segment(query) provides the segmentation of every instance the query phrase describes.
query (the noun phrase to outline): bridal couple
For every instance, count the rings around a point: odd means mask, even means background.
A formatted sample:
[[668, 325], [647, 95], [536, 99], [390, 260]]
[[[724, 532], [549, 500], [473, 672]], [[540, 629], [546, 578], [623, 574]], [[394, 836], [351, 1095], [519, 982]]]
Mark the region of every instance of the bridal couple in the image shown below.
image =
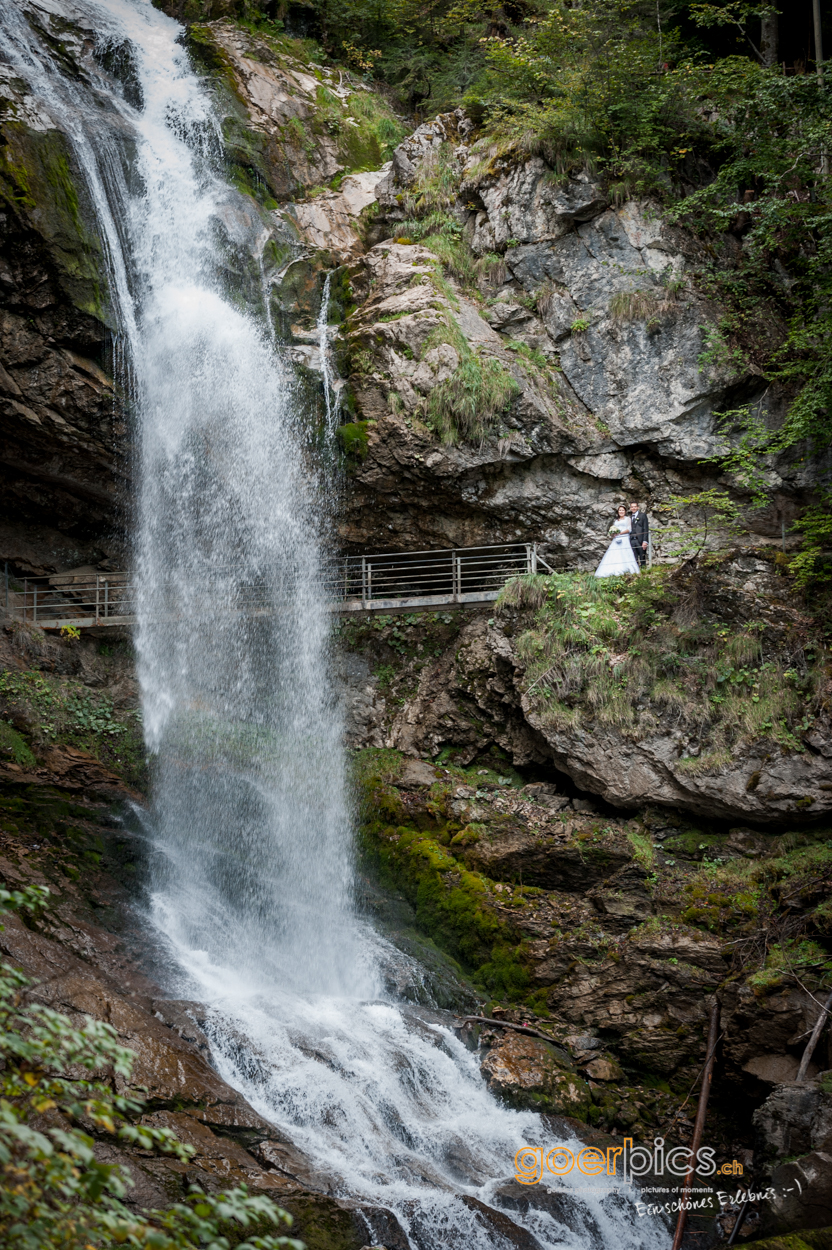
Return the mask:
[[606, 577], [640, 572], [647, 560], [649, 540], [649, 526], [646, 512], [635, 501], [629, 505], [629, 516], [626, 508], [622, 503], [617, 510], [617, 518], [608, 531], [612, 536], [612, 540], [599, 565], [595, 572], [595, 577]]

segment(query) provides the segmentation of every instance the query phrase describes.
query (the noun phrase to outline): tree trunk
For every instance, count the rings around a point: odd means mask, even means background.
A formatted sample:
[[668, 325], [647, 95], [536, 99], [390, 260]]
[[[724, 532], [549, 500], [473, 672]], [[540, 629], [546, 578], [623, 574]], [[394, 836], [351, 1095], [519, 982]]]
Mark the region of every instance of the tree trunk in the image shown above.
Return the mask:
[[815, 57], [817, 74], [822, 86], [824, 79], [822, 65], [823, 57], [822, 34], [822, 28], [820, 0], [813, 0], [813, 18], [815, 49]]
[[771, 12], [762, 18], [760, 51], [763, 65], [770, 68], [777, 64], [779, 48], [779, 15], [775, 12]]

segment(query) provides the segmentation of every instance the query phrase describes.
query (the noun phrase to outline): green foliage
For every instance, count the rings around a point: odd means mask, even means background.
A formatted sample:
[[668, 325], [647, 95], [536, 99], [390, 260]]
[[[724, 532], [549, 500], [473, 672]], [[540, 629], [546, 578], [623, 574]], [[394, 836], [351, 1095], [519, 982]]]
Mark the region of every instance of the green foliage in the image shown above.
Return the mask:
[[408, 129], [392, 111], [387, 100], [377, 92], [357, 90], [350, 95], [345, 109], [341, 99], [322, 84], [316, 91], [316, 113], [312, 123], [313, 133], [332, 136], [336, 139], [339, 158], [350, 172], [377, 168], [391, 157], [393, 150], [408, 133]]
[[520, 388], [502, 362], [493, 357], [482, 358], [477, 349], [473, 349], [449, 310], [443, 323], [428, 335], [422, 349], [423, 360], [435, 348], [446, 343], [452, 347], [457, 357], [457, 363], [451, 375], [433, 387], [426, 403], [426, 423], [440, 438], [445, 445], [457, 445], [460, 441], [479, 442], [494, 429], [500, 416]]
[[726, 490], [711, 488], [684, 496], [673, 495], [660, 509], [669, 519], [660, 532], [662, 553], [689, 559], [698, 557], [712, 545], [723, 545], [724, 539], [738, 536], [741, 532], [741, 510]]
[[803, 548], [792, 560], [789, 566], [798, 586], [805, 587], [816, 583], [828, 585], [829, 577], [832, 570], [832, 493], [824, 491], [824, 504], [809, 508], [794, 528], [799, 530], [803, 536]]
[[346, 456], [362, 461], [366, 456], [368, 449], [368, 421], [360, 421], [345, 424], [338, 428], [336, 433], [342, 450]]
[[494, 357], [483, 357], [468, 349], [450, 377], [437, 384], [430, 392], [427, 409], [429, 426], [435, 430], [444, 444], [455, 445], [461, 441], [480, 441], [493, 430], [496, 418], [504, 412], [519, 387], [504, 365]]
[[144, 748], [138, 712], [117, 710], [109, 696], [90, 689], [76, 679], [56, 677], [36, 670], [22, 671], [7, 670], [0, 673], [0, 701], [9, 708], [24, 713], [33, 724], [32, 736], [38, 744], [65, 743], [85, 748], [107, 765], [117, 769], [133, 784], [141, 780], [144, 768]]
[[[676, 765], [683, 771], [707, 773], [727, 765], [735, 742], [768, 739], [796, 752], [804, 749], [801, 739], [820, 710], [823, 684], [822, 648], [805, 647], [799, 669], [791, 663], [792, 650], [784, 651], [765, 635], [765, 627], [702, 621], [698, 606], [705, 594], [715, 592], [708, 579], [719, 577], [718, 566], [675, 575], [661, 567], [631, 579], [598, 579], [586, 574], [561, 574], [541, 579], [533, 588], [532, 612], [544, 582], [549, 592], [529, 627], [518, 639], [518, 651], [525, 664], [524, 688], [542, 722], [557, 728], [578, 728], [584, 721], [613, 726], [634, 740], [646, 733], [662, 733], [670, 715], [675, 725], [684, 727], [697, 746]], [[522, 588], [518, 586], [504, 602], [521, 604]]]
[[[727, 309], [709, 349], [713, 364], [746, 367], [750, 361], [768, 379], [779, 382], [794, 396], [782, 426], [768, 430], [758, 410], [734, 413], [732, 440], [741, 439], [739, 450], [725, 457], [725, 466], [752, 495], [755, 507], [770, 500], [772, 491], [765, 474], [768, 458], [784, 454], [816, 455], [828, 447], [832, 431], [832, 202], [823, 154], [832, 148], [832, 99], [812, 75], [787, 76], [736, 56], [716, 63], [702, 98], [719, 118], [708, 138], [717, 177], [684, 198], [672, 210], [672, 215], [708, 239], [712, 257], [699, 276], [700, 286]], [[742, 252], [734, 255], [718, 241], [739, 226], [743, 233]], [[804, 583], [811, 579], [815, 556], [809, 555], [795, 567]]]
[[497, 598], [495, 606], [498, 610], [504, 607], [530, 608], [535, 609], [542, 607], [546, 600], [550, 589], [549, 579], [545, 575], [535, 574], [524, 574], [510, 578], [506, 583]]
[[[234, 1227], [245, 1240], [233, 1239], [239, 1250], [274, 1250], [282, 1245], [302, 1250], [302, 1244], [281, 1236], [245, 1234], [265, 1224], [291, 1223], [291, 1218], [266, 1197], [249, 1196], [245, 1187], [210, 1195], [193, 1188], [186, 1199], [166, 1209], [135, 1214], [123, 1203], [132, 1181], [121, 1165], [98, 1162], [94, 1152], [95, 1137], [169, 1155], [186, 1164], [194, 1149], [179, 1142], [170, 1131], [137, 1123], [145, 1108], [137, 1098], [114, 1094], [103, 1072], [129, 1081], [134, 1056], [122, 1046], [112, 1025], [87, 1018], [82, 1026], [42, 1004], [25, 1004], [26, 977], [6, 964], [1, 966], [0, 980], [0, 1244], [27, 1250], [86, 1250], [115, 1244], [157, 1250], [228, 1250], [232, 1243], [223, 1231]], [[36, 916], [48, 903], [48, 889], [29, 887], [19, 892], [0, 891], [0, 912], [26, 911]]]
[[10, 757], [13, 762], [25, 768], [31, 768], [36, 766], [36, 759], [23, 737], [6, 721], [0, 719], [0, 754]]
[[547, 4], [536, 22], [528, 24], [520, 37], [505, 36], [490, 39], [487, 53], [491, 74], [489, 97], [485, 103], [490, 133], [503, 148], [541, 153], [560, 173], [576, 165], [588, 165], [607, 174], [616, 198], [666, 191], [670, 180], [668, 165], [678, 164], [680, 147], [688, 148], [696, 121], [688, 101], [689, 88], [684, 76], [675, 71], [656, 73], [661, 62], [675, 57], [680, 40], [672, 28], [663, 35], [641, 5], [623, 0], [598, 0], [590, 7], [569, 5], [563, 0]]

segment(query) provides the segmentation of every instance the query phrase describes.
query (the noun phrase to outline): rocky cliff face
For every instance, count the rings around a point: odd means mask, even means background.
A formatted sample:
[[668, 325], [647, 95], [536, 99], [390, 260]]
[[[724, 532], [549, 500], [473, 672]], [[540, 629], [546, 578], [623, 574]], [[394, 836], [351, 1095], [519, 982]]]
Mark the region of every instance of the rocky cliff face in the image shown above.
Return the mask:
[[[755, 1176], [755, 1188], [776, 1185], [777, 1202], [754, 1204], [745, 1235], [828, 1224], [828, 1066], [828, 1039], [816, 1051], [804, 1083], [794, 1084], [800, 1056], [819, 1009], [815, 973], [796, 971], [797, 934], [823, 965], [827, 923], [818, 899], [828, 899], [829, 850], [825, 830], [779, 836], [698, 823], [648, 808], [626, 821], [551, 782], [525, 782], [494, 747], [466, 769], [447, 760], [429, 767], [391, 750], [366, 749], [356, 756], [362, 804], [362, 846], [368, 863], [412, 904], [415, 923], [460, 960], [495, 1006], [492, 1022], [463, 1022], [460, 1033], [480, 1052], [482, 1073], [494, 1091], [511, 1103], [570, 1116], [613, 1135], [685, 1145], [691, 1140], [693, 1109], [686, 1099], [702, 1067], [709, 1011], [716, 1000], [720, 1015], [719, 1059], [706, 1132], [720, 1165]], [[716, 1179], [716, 1188], [737, 1188]]]
[[[712, 486], [719, 474], [702, 466], [724, 446], [716, 414], [750, 401], [775, 418], [781, 398], [735, 365], [720, 345], [717, 310], [698, 291], [694, 277], [700, 249], [694, 240], [663, 220], [657, 206], [645, 202], [608, 203], [601, 187], [584, 176], [559, 178], [539, 159], [501, 158], [471, 140], [471, 125], [459, 111], [422, 126], [395, 152], [390, 172], [376, 190], [378, 204], [368, 238], [382, 238], [350, 272], [357, 309], [347, 320], [345, 365], [354, 394], [355, 415], [368, 423], [366, 448], [353, 466], [342, 533], [352, 544], [423, 547], [506, 541], [521, 535], [544, 543], [552, 562], [566, 568], [598, 560], [609, 517], [622, 497], [640, 499], [653, 507], [688, 489]], [[486, 427], [445, 446], [428, 396], [469, 358], [501, 360], [516, 383]], [[756, 540], [773, 540], [810, 483], [800, 464], [772, 465], [773, 504], [749, 519]], [[422, 290], [425, 263], [444, 271], [445, 301]], [[436, 260], [406, 234], [416, 227], [421, 238], [433, 231]], [[435, 345], [437, 320], [452, 327], [443, 353]], [[421, 271], [407, 282], [409, 264]]]
[[118, 548], [128, 447], [124, 416], [107, 369], [108, 318], [105, 267], [88, 197], [70, 146], [40, 102], [34, 101], [5, 66], [0, 79], [0, 240], [0, 401], [4, 433], [0, 458], [2, 476], [1, 553], [22, 572], [41, 573], [101, 559]]
[[824, 648], [815, 626], [790, 595], [789, 583], [773, 561], [739, 554], [710, 566], [654, 575], [627, 591], [611, 590], [591, 579], [522, 579], [497, 608], [458, 618], [450, 631], [438, 615], [384, 620], [376, 629], [344, 624], [352, 740], [357, 745], [390, 746], [419, 757], [451, 759], [465, 766], [497, 748], [516, 766], [553, 769], [580, 791], [616, 808], [633, 810], [649, 803], [719, 819], [741, 820], [777, 828], [786, 819], [823, 819], [832, 805], [828, 677]]
[[[129, 413], [113, 375], [118, 349], [111, 334], [116, 323], [104, 246], [85, 178], [70, 143], [43, 100], [33, 99], [10, 65], [0, 65], [0, 239], [0, 400], [4, 432], [0, 463], [3, 476], [0, 553], [18, 573], [50, 573], [78, 566], [125, 567], [125, 521], [134, 478]], [[222, 154], [229, 182], [222, 218], [229, 283], [273, 323], [292, 344], [299, 365], [319, 365], [315, 327], [325, 268], [333, 262], [323, 248], [325, 232], [346, 255], [359, 242], [354, 223], [383, 173], [348, 176], [339, 192], [326, 185], [350, 171], [380, 168], [405, 127], [383, 100], [343, 73], [307, 61], [298, 42], [258, 36], [228, 21], [190, 25], [187, 37], [194, 62], [207, 76], [222, 118]], [[75, 9], [51, 13], [33, 8], [30, 19], [48, 46], [57, 38], [68, 70], [97, 100], [117, 161], [131, 168], [129, 124], [99, 88], [124, 95], [129, 105], [132, 79], [129, 58], [98, 43], [95, 30]], [[321, 204], [304, 196], [317, 188]]]

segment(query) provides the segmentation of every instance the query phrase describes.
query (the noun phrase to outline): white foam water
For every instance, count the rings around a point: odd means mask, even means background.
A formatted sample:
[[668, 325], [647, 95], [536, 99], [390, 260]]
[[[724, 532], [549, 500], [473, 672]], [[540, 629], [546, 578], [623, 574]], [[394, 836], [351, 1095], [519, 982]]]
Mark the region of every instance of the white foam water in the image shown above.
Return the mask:
[[[554, 1246], [570, 1250], [643, 1250], [661, 1243], [662, 1229], [636, 1215], [627, 1196], [584, 1191], [568, 1177], [560, 1193], [545, 1185], [521, 1188], [513, 1180], [514, 1153], [524, 1145], [557, 1142], [537, 1115], [505, 1109], [487, 1091], [473, 1056], [448, 1028], [382, 996], [380, 972], [386, 945], [353, 915], [350, 814], [340, 720], [329, 677], [329, 614], [323, 590], [325, 504], [291, 375], [261, 317], [263, 221], [221, 178], [219, 127], [210, 91], [190, 66], [178, 25], [143, 0], [1, 0], [4, 55], [72, 145], [96, 213], [107, 262], [112, 310], [120, 331], [138, 449], [134, 544], [139, 618], [136, 639], [147, 745], [153, 761], [153, 919], [180, 969], [171, 988], [207, 1003], [218, 1070], [303, 1151], [322, 1184], [367, 1208], [368, 1241], [380, 1232], [378, 1208], [394, 1212], [413, 1250]], [[95, 54], [79, 39], [82, 78], [67, 76], [36, 32], [54, 14], [95, 32]], [[252, 299], [243, 302], [228, 288], [228, 256], [252, 260]], [[325, 358], [326, 299], [318, 329]]]

